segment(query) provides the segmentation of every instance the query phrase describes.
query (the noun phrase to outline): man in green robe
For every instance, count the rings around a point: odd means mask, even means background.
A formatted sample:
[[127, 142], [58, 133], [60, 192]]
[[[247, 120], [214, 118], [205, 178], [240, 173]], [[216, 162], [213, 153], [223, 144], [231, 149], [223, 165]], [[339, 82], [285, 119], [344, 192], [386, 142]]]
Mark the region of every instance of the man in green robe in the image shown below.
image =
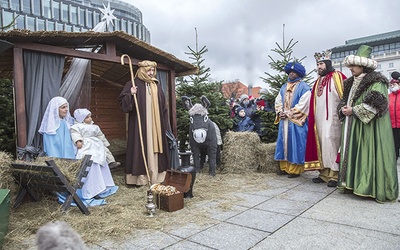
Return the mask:
[[338, 185], [340, 189], [347, 190], [352, 190], [355, 195], [366, 197], [372, 197], [378, 202], [393, 201], [397, 199], [398, 195], [398, 182], [396, 156], [395, 152], [390, 119], [388, 111], [388, 87], [389, 83], [386, 77], [380, 73], [374, 71], [377, 67], [377, 61], [370, 59], [372, 48], [362, 44], [355, 55], [350, 55], [345, 58], [344, 63], [351, 71], [352, 77], [344, 81], [344, 89], [343, 98], [338, 107], [338, 114], [342, 124], [341, 154]]

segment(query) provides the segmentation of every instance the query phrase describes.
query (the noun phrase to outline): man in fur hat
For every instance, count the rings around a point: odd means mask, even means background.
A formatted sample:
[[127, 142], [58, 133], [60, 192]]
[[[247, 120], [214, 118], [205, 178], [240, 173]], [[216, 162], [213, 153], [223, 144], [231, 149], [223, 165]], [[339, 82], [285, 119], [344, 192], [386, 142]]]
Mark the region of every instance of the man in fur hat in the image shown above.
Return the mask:
[[341, 133], [341, 125], [336, 114], [336, 109], [343, 95], [343, 80], [346, 79], [346, 76], [332, 67], [331, 54], [331, 50], [327, 50], [321, 53], [315, 53], [315, 57], [317, 65], [317, 72], [319, 76], [314, 85], [311, 94], [311, 99], [308, 126], [308, 132], [306, 148], [305, 165], [305, 170], [319, 170], [319, 176], [311, 180], [315, 183], [327, 183], [327, 187], [336, 187], [338, 178], [339, 165], [336, 160], [340, 145]]
[[342, 134], [340, 160], [339, 180], [338, 185], [341, 190], [350, 190], [355, 194], [364, 197], [372, 197], [378, 202], [393, 201], [397, 199], [398, 195], [398, 182], [396, 158], [390, 118], [388, 111], [388, 79], [380, 73], [374, 71], [377, 67], [377, 62], [370, 58], [372, 47], [365, 45], [361, 45], [356, 54], [347, 56], [344, 61], [345, 66], [349, 67], [353, 76], [344, 81], [344, 89], [343, 98], [339, 104], [337, 110], [339, 118], [342, 122]]
[[308, 84], [301, 79], [307, 74], [304, 66], [297, 62], [291, 62], [286, 65], [284, 69], [288, 76], [288, 81], [281, 88], [275, 100], [275, 105], [276, 117], [275, 124], [279, 124], [278, 136], [276, 144], [276, 149], [274, 157], [275, 160], [280, 162], [280, 170], [278, 171], [278, 175], [288, 174], [289, 179], [299, 177], [304, 170], [305, 153], [307, 133], [307, 120], [311, 93]]

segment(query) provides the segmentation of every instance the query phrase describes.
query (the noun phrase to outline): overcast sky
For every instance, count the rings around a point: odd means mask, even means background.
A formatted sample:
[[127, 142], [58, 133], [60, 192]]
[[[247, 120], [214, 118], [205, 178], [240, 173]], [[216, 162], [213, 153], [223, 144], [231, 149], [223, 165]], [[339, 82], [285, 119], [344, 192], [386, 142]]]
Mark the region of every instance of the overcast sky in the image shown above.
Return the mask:
[[188, 62], [192, 62], [184, 52], [189, 52], [188, 45], [195, 50], [196, 46], [195, 28], [197, 28], [199, 49], [205, 46], [209, 49], [204, 55], [205, 65], [211, 69], [211, 80], [228, 82], [238, 79], [246, 85], [268, 87], [260, 78], [266, 76], [263, 72], [276, 73], [270, 69], [268, 54], [277, 59], [281, 59], [278, 55], [270, 50], [276, 48], [275, 42], [282, 44], [283, 36], [283, 24], [285, 24], [285, 41], [292, 39], [298, 42], [294, 49], [294, 58], [308, 57], [302, 62], [308, 72], [315, 68], [314, 53], [344, 44], [346, 40], [393, 31], [400, 29], [399, 13], [400, 9], [400, 1], [395, 0], [269, 0], [122, 0], [132, 4], [141, 10], [143, 17], [143, 23], [151, 33], [151, 44], [156, 47]]

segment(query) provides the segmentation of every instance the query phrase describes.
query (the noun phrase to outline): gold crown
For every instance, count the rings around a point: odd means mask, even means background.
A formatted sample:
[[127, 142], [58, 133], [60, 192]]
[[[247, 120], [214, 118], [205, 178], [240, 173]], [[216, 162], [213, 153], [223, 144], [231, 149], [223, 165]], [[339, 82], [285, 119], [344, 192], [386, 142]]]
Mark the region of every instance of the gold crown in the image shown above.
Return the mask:
[[327, 60], [331, 60], [331, 56], [332, 52], [331, 50], [327, 50], [320, 53], [316, 52], [314, 55], [314, 57], [318, 63], [318, 61]]

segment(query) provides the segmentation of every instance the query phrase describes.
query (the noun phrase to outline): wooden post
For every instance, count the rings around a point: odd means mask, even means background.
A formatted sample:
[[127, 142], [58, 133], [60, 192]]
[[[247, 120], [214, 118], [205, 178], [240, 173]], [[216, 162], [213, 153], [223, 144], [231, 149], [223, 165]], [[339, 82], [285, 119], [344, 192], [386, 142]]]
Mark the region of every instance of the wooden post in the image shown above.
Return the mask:
[[14, 47], [14, 64], [13, 69], [14, 91], [15, 115], [16, 124], [17, 144], [18, 147], [25, 147], [27, 143], [27, 127], [25, 95], [24, 80], [23, 52], [23, 49], [18, 47]]

